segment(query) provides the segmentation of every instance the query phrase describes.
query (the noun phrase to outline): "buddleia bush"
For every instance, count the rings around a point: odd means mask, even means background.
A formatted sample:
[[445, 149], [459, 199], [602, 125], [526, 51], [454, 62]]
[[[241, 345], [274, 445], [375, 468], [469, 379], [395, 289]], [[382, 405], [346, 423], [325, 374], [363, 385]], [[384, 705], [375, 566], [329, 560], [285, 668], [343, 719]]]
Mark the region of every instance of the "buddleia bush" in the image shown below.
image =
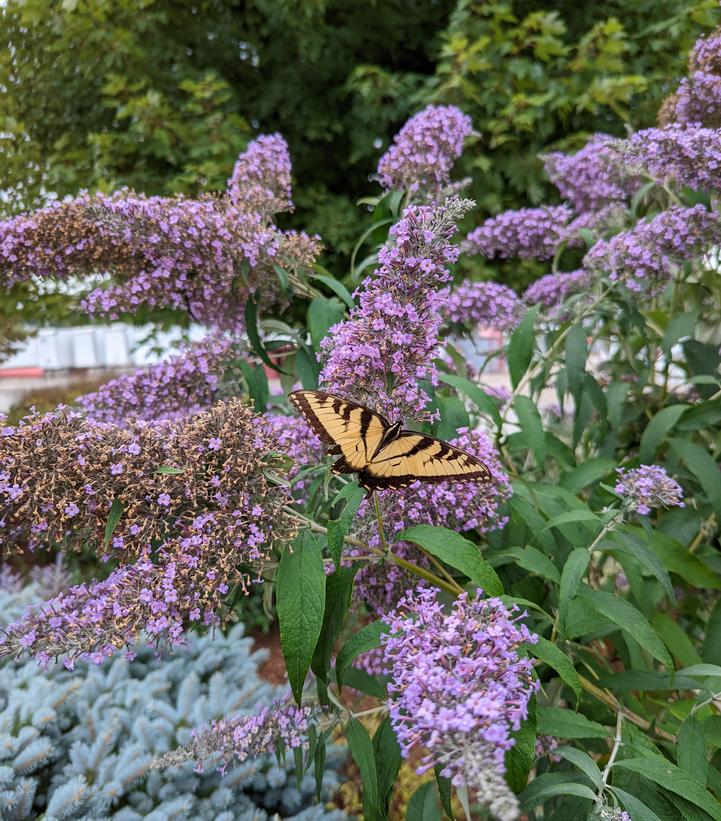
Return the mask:
[[[6, 821], [37, 818], [56, 819], [195, 819], [230, 821], [277, 817], [303, 820], [344, 818], [339, 810], [328, 811], [316, 803], [316, 780], [311, 773], [296, 779], [294, 756], [266, 757], [229, 769], [222, 775], [212, 768], [201, 775], [188, 763], [161, 770], [150, 770], [152, 759], [191, 739], [192, 732], [229, 713], [245, 712], [272, 701], [279, 689], [259, 679], [256, 671], [265, 651], [254, 651], [240, 624], [224, 635], [192, 637], [170, 657], [158, 657], [149, 645], [137, 645], [135, 659], [117, 658], [100, 667], [81, 664], [71, 673], [58, 664], [40, 672], [35, 662], [0, 665], [0, 817]], [[43, 593], [41, 583], [35, 582], [18, 590], [0, 589], [0, 617], [4, 621], [21, 615], [29, 603]], [[331, 748], [321, 790], [321, 802], [330, 800], [338, 780], [334, 770], [344, 759], [342, 748]]]

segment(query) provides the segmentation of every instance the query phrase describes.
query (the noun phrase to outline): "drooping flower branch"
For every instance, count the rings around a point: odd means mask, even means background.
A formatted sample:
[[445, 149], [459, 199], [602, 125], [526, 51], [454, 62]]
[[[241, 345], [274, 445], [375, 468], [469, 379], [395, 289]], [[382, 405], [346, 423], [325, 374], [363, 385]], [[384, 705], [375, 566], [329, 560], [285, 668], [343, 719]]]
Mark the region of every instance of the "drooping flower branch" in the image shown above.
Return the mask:
[[365, 403], [394, 419], [417, 418], [423, 414], [430, 397], [419, 382], [427, 379], [436, 384], [437, 376], [433, 360], [437, 348], [440, 324], [438, 286], [450, 280], [448, 266], [457, 260], [458, 248], [451, 243], [457, 220], [472, 207], [472, 201], [453, 198], [442, 204], [407, 207], [400, 221], [390, 230], [391, 244], [378, 252], [380, 265], [357, 292], [358, 304], [348, 320], [334, 326], [321, 344], [322, 368], [320, 383], [329, 390]]
[[230, 360], [236, 355], [233, 344], [228, 337], [212, 335], [188, 346], [178, 354], [158, 363], [108, 381], [94, 392], [78, 397], [77, 402], [92, 420], [122, 425], [132, 420], [170, 420], [184, 417], [208, 408], [216, 401], [221, 381]]
[[296, 707], [279, 701], [268, 707], [263, 707], [256, 712], [216, 721], [206, 729], [194, 734], [190, 742], [167, 753], [153, 763], [153, 767], [157, 769], [180, 764], [190, 760], [195, 762], [200, 772], [208, 761], [218, 767], [222, 774], [229, 765], [274, 753], [278, 750], [291, 750], [308, 749], [307, 735], [313, 715], [313, 709], [309, 706]]
[[537, 640], [498, 599], [482, 599], [480, 589], [472, 601], [466, 593], [458, 597], [446, 615], [435, 590], [422, 590], [405, 596], [386, 620], [390, 629], [382, 638], [390, 680], [388, 687], [391, 720], [405, 758], [417, 747], [424, 751], [418, 771], [422, 773], [435, 765], [458, 787], [466, 787], [501, 821], [518, 818], [518, 802], [503, 780], [505, 752], [514, 744], [509, 734], [526, 718], [530, 699], [536, 689], [530, 660], [520, 656], [518, 650], [523, 643]]
[[[199, 199], [150, 197], [124, 190], [111, 195], [88, 194], [0, 223], [0, 277], [6, 286], [35, 277], [67, 278], [103, 274], [112, 275], [112, 284], [92, 290], [82, 304], [90, 313], [117, 319], [125, 311], [135, 312], [141, 307], [178, 309], [209, 326], [242, 331], [244, 306], [251, 296], [268, 305], [284, 298], [275, 265], [284, 269], [291, 284], [299, 279], [320, 251], [319, 238], [293, 232], [284, 233], [270, 223], [269, 216], [289, 192], [281, 138], [276, 135], [273, 139], [272, 161], [263, 163], [258, 159], [269, 151], [267, 144], [252, 144], [239, 161], [232, 181], [231, 196], [202, 195]], [[252, 200], [261, 190], [274, 196], [259, 203]]]
[[433, 194], [448, 185], [453, 164], [462, 153], [464, 141], [472, 132], [471, 119], [454, 106], [439, 106], [431, 105], [411, 117], [394, 138], [394, 142], [381, 158], [378, 165], [378, 179], [385, 190], [393, 189], [415, 193], [420, 191]]

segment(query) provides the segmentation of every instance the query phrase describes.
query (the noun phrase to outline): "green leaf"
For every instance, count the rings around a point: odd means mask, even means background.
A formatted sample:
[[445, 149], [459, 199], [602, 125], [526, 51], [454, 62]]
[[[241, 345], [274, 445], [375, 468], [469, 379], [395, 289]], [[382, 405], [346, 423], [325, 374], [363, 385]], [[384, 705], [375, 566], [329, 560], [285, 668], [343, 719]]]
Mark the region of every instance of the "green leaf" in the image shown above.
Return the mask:
[[532, 358], [535, 336], [534, 330], [535, 320], [541, 306], [537, 305], [530, 309], [513, 333], [508, 344], [507, 359], [512, 385], [515, 390], [528, 367]]
[[675, 425], [690, 406], [685, 404], [676, 404], [662, 409], [654, 416], [646, 427], [641, 438], [638, 457], [642, 464], [648, 464], [653, 460], [660, 445], [664, 440], [669, 432]]
[[673, 662], [668, 651], [643, 614], [629, 602], [608, 592], [595, 590], [584, 586], [579, 591], [593, 607], [598, 612], [610, 621], [618, 625], [625, 634], [636, 642], [652, 656], [665, 665], [669, 670], [673, 670]]
[[459, 392], [468, 397], [479, 409], [483, 413], [489, 416], [493, 421], [497, 428], [501, 428], [501, 417], [499, 411], [499, 404], [496, 398], [488, 394], [479, 386], [469, 380], [459, 376], [450, 374], [439, 374], [439, 380], [453, 387]]
[[565, 343], [567, 381], [569, 391], [575, 398], [579, 394], [583, 380], [587, 355], [586, 333], [581, 324], [575, 324], [568, 332]]
[[544, 638], [539, 636], [536, 644], [527, 643], [528, 652], [554, 669], [560, 677], [575, 693], [578, 703], [582, 694], [582, 689], [580, 679], [570, 659], [556, 645]]
[[531, 546], [526, 546], [525, 548], [515, 547], [510, 548], [504, 551], [503, 556], [508, 555], [513, 557], [519, 567], [541, 576], [556, 584], [560, 583], [560, 575], [558, 569], [547, 555], [536, 548]]
[[441, 775], [442, 766], [436, 765], [434, 769], [438, 794], [443, 810], [447, 818], [451, 821], [455, 821], [452, 805], [452, 787], [450, 779]]
[[701, 651], [703, 661], [716, 664], [721, 664], [721, 597], [715, 603], [704, 627], [704, 639]]
[[352, 667], [346, 667], [343, 673], [343, 681], [345, 685], [378, 699], [383, 700], [387, 698], [387, 688], [385, 683], [377, 676], [370, 675], [364, 670], [358, 668]]
[[698, 318], [698, 311], [694, 310], [687, 312], [678, 314], [671, 316], [665, 330], [661, 344], [662, 351], [668, 357], [673, 346], [685, 337], [693, 337], [695, 331]]
[[677, 661], [684, 666], [690, 666], [701, 662], [701, 657], [684, 629], [673, 619], [661, 611], [656, 611], [651, 618], [652, 625]]
[[344, 541], [349, 531], [356, 513], [365, 495], [365, 491], [354, 481], [346, 484], [333, 500], [333, 507], [345, 500], [345, 505], [337, 519], [328, 521], [327, 531], [328, 550], [335, 563], [335, 567], [339, 569]]
[[598, 789], [603, 786], [602, 775], [595, 761], [586, 753], [574, 747], [566, 746], [560, 746], [553, 750], [553, 754], [557, 755], [573, 764], [591, 780]]
[[268, 380], [263, 366], [251, 366], [248, 362], [240, 361], [239, 366], [246, 382], [248, 389], [249, 395], [255, 407], [256, 412], [263, 413], [268, 403], [269, 395], [269, 391]]
[[113, 499], [106, 524], [104, 535], [104, 547], [106, 550], [109, 546], [113, 533], [117, 526], [124, 510], [123, 505], [119, 498]]
[[575, 596], [582, 578], [586, 571], [591, 557], [587, 549], [583, 548], [578, 548], [570, 553], [562, 569], [559, 591], [559, 633], [564, 636], [570, 603]]
[[[355, 304], [351, 294], [342, 282], [329, 275], [320, 273], [312, 273], [310, 277], [321, 282], [333, 291], [346, 305], [349, 309], [353, 309]], [[314, 266], [316, 269], [320, 266]]]
[[457, 533], [447, 528], [428, 525], [416, 525], [397, 534], [397, 541], [409, 541], [419, 545], [436, 557], [464, 573], [476, 586], [481, 587], [488, 596], [500, 596], [503, 592], [501, 582], [494, 570], [482, 556], [478, 547]]
[[541, 417], [536, 405], [528, 396], [520, 395], [514, 399], [514, 406], [522, 432], [525, 438], [527, 446], [533, 453], [537, 466], [543, 467], [546, 455], [545, 440]]
[[379, 806], [382, 818], [388, 818], [388, 809], [397, 775], [401, 765], [402, 758], [400, 748], [392, 727], [390, 718], [386, 717], [375, 732], [373, 739], [373, 746], [375, 759], [379, 801]]
[[433, 787], [433, 782], [429, 781], [421, 785], [413, 794], [408, 802], [406, 814], [406, 821], [440, 821], [441, 817], [439, 810], [434, 788]]
[[358, 569], [358, 565], [354, 567], [342, 568], [325, 578], [325, 609], [320, 636], [316, 645], [311, 662], [311, 667], [316, 676], [323, 681], [327, 681], [332, 651], [342, 628], [350, 603], [352, 594], [354, 577]]
[[252, 350], [261, 360], [264, 363], [274, 370], [282, 373], [286, 373], [277, 364], [271, 361], [262, 342], [258, 328], [258, 305], [253, 297], [249, 297], [246, 302], [245, 311], [245, 319], [246, 333]]
[[317, 538], [308, 530], [303, 530], [295, 540], [293, 552], [288, 551], [284, 553], [279, 565], [276, 577], [276, 596], [281, 645], [286, 664], [290, 685], [297, 702], [300, 703], [304, 683], [321, 630], [324, 618], [326, 583], [322, 553]]
[[628, 812], [634, 821], [664, 821], [659, 816], [634, 796], [616, 787], [609, 787], [612, 793], [618, 798], [622, 805]]
[[536, 756], [536, 738], [537, 734], [536, 701], [535, 697], [529, 701], [528, 717], [511, 736], [515, 743], [506, 753], [505, 757], [506, 773], [505, 778], [510, 788], [517, 794], [522, 793], [528, 782], [528, 778]]
[[320, 364], [318, 363], [312, 350], [308, 345], [303, 344], [298, 351], [294, 359], [294, 368], [295, 374], [300, 381], [304, 389], [313, 390], [318, 387], [318, 379], [320, 372]]
[[345, 315], [345, 310], [342, 304], [335, 298], [328, 298], [320, 296], [313, 299], [309, 305], [307, 317], [308, 326], [313, 346], [316, 351], [320, 349], [320, 342], [326, 335], [330, 327], [341, 321]]
[[688, 552], [688, 548], [676, 540], [657, 530], [652, 530], [649, 534], [651, 548], [659, 557], [667, 570], [678, 575], [691, 585], [701, 588], [721, 589], [721, 579], [708, 568], [695, 556]]
[[582, 714], [568, 709], [547, 706], [537, 708], [537, 730], [540, 735], [549, 735], [561, 738], [571, 739], [590, 738], [607, 738], [610, 732], [600, 724], [587, 718]]
[[705, 733], [702, 725], [695, 714], [689, 714], [681, 724], [677, 737], [678, 750], [677, 761], [679, 768], [687, 773], [701, 784], [706, 784], [707, 768]]
[[388, 631], [388, 626], [383, 622], [379, 620], [366, 625], [349, 637], [337, 655], [335, 668], [336, 678], [339, 688], [343, 686], [343, 674], [345, 669], [350, 666], [356, 657], [360, 654], [376, 648], [380, 646], [380, 636]]
[[596, 795], [585, 783], [579, 783], [580, 776], [567, 772], [555, 772], [553, 773], [544, 773], [533, 779], [519, 797], [521, 804], [521, 809], [525, 812], [553, 797], [560, 796], [566, 797], [573, 796], [595, 801]]
[[721, 521], [721, 472], [715, 461], [704, 448], [692, 442], [682, 439], [671, 439], [670, 443], [678, 458], [685, 463], [688, 468], [694, 475], [698, 481], [712, 506], [718, 520]]
[[638, 774], [659, 785], [664, 789], [681, 796], [707, 812], [715, 821], [721, 821], [721, 804], [707, 791], [705, 787], [685, 772], [665, 759], [660, 757], [621, 760], [616, 762], [615, 766]]
[[584, 462], [562, 475], [560, 482], [561, 486], [570, 491], [576, 493], [580, 492], [585, 487], [598, 481], [610, 473], [617, 464], [616, 460], [603, 457], [596, 457]]
[[638, 562], [659, 581], [670, 602], [675, 602], [676, 598], [671, 580], [658, 555], [648, 547], [643, 540], [630, 531], [623, 528], [611, 533], [611, 542], [617, 545], [617, 550], [606, 549], [606, 542], [602, 542], [601, 549], [616, 555], [621, 554], [628, 555]]
[[376, 763], [373, 744], [364, 726], [355, 719], [351, 719], [346, 726], [345, 733], [351, 754], [360, 772], [362, 783], [362, 801], [364, 818], [370, 821], [380, 821], [383, 817], [380, 809], [379, 792]]
[[178, 475], [183, 473], [184, 469], [179, 468], [170, 466], [162, 466], [153, 471], [157, 474], [174, 475]]
[[555, 516], [548, 520], [544, 525], [543, 530], [547, 530], [553, 527], [558, 527], [562, 525], [580, 522], [590, 522], [599, 523], [599, 517], [589, 509], [579, 509], [575, 510], [566, 511]]

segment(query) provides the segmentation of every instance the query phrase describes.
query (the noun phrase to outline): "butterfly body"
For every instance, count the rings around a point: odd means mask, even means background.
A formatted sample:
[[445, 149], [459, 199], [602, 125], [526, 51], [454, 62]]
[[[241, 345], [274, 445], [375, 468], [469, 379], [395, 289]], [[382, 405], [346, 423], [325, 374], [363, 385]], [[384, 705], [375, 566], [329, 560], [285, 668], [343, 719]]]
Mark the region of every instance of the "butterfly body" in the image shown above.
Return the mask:
[[333, 465], [333, 471], [342, 474], [357, 473], [359, 482], [370, 494], [377, 489], [395, 489], [407, 486], [417, 480], [429, 482], [454, 481], [490, 481], [491, 475], [487, 467], [475, 457], [437, 438], [413, 431], [403, 429], [400, 421], [391, 424], [386, 418], [366, 407], [322, 391], [301, 390], [289, 394], [290, 401], [306, 418], [319, 437], [331, 445], [329, 452], [340, 457]]

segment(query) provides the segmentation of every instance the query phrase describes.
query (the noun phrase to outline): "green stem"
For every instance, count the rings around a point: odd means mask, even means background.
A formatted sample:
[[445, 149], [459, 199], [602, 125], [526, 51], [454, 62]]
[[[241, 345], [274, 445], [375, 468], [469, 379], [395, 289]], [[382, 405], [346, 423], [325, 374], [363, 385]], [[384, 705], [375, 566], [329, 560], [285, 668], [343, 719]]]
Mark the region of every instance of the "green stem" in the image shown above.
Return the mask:
[[379, 500], [377, 494], [373, 494], [374, 502], [379, 538], [384, 553], [388, 553], [389, 551], [384, 532]]

